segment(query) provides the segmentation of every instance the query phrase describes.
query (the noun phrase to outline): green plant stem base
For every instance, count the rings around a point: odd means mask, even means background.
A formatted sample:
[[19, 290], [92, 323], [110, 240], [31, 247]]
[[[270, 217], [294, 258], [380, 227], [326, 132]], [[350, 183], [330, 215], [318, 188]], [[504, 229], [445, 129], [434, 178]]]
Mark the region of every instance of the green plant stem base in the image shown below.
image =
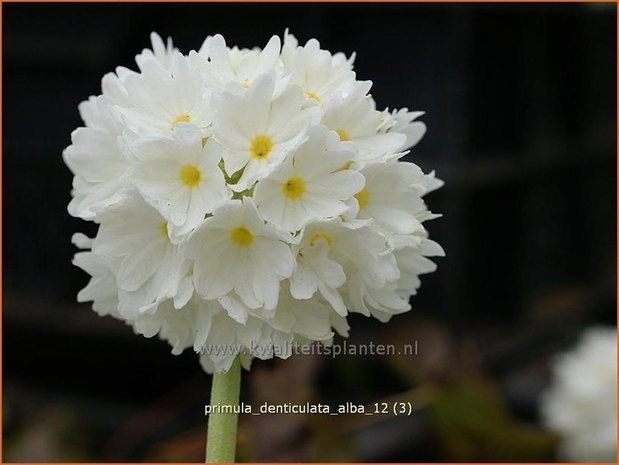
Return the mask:
[[[235, 461], [236, 441], [238, 417], [237, 413], [210, 413], [208, 421], [208, 426], [206, 450], [206, 463], [231, 463]], [[237, 356], [227, 373], [215, 373], [213, 376], [210, 405], [230, 406], [233, 412], [239, 403], [241, 368], [240, 360]]]

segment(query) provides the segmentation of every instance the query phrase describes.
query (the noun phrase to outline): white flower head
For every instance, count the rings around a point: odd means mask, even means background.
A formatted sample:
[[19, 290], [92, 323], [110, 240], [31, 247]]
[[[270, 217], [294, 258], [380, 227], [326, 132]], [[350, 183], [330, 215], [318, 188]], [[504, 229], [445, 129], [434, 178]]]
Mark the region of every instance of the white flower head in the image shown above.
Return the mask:
[[340, 142], [337, 134], [317, 125], [308, 131], [308, 139], [291, 154], [287, 158], [277, 170], [257, 184], [254, 194], [258, 209], [266, 220], [292, 232], [299, 230], [308, 222], [316, 219], [325, 220], [339, 216], [349, 209], [348, 205], [344, 202], [363, 189], [365, 182], [363, 175], [354, 170], [346, 169], [347, 164], [352, 163], [355, 153], [352, 146]]
[[74, 257], [73, 264], [85, 271], [91, 276], [89, 283], [77, 294], [77, 302], [84, 302], [93, 301], [92, 309], [101, 316], [109, 315], [120, 319], [121, 317], [118, 311], [119, 302], [118, 299], [118, 289], [116, 283], [116, 271], [118, 267], [118, 261], [112, 257], [107, 257], [98, 255], [91, 252], [78, 252]]
[[214, 98], [215, 117], [213, 127], [213, 135], [224, 148], [223, 156], [225, 168], [228, 174], [232, 175], [242, 170], [242, 174], [233, 189], [239, 192], [250, 188], [255, 182], [271, 173], [305, 138], [305, 131], [316, 115], [316, 109], [303, 107], [305, 98], [301, 89], [292, 85], [278, 97], [274, 97], [275, 82], [273, 74], [263, 74], [242, 96], [231, 92], [223, 92]]
[[379, 161], [389, 155], [398, 152], [400, 148], [404, 146], [406, 141], [406, 135], [396, 132], [380, 133], [379, 129], [381, 122], [381, 113], [376, 110], [374, 100], [368, 94], [372, 82], [365, 82], [358, 82], [354, 88], [348, 95], [336, 94], [325, 103], [325, 108], [321, 123], [338, 133], [342, 141], [350, 141], [358, 148], [360, 161], [367, 163]]
[[370, 92], [371, 81], [358, 81], [353, 68], [354, 58], [322, 49], [314, 38], [301, 45], [287, 30], [282, 41], [274, 35], [262, 49], [228, 46], [221, 35], [208, 36], [200, 49], [185, 55], [154, 32], [151, 36], [152, 47], [136, 55], [137, 70], [118, 67], [101, 79], [101, 95], [91, 97], [78, 107], [85, 126], [74, 131], [62, 157], [74, 175], [70, 214], [99, 225], [94, 239], [76, 233], [72, 242], [80, 249], [73, 262], [92, 277], [77, 300], [92, 301], [95, 312], [122, 320], [140, 335], [166, 340], [175, 355], [189, 349], [199, 353], [201, 366], [209, 372], [228, 370], [237, 354], [247, 369], [252, 359], [287, 358], [292, 354], [292, 343], [331, 343], [335, 333], [347, 338], [349, 311], [371, 316], [382, 322], [410, 309], [409, 298], [418, 291], [421, 275], [436, 270], [431, 257], [445, 255], [423, 223], [439, 216], [430, 212], [423, 196], [442, 185], [432, 172], [424, 174], [419, 166], [399, 160], [426, 132], [421, 113], [405, 109], [379, 112]]
[[282, 77], [282, 68], [279, 62], [280, 49], [281, 45], [279, 37], [273, 36], [268, 42], [263, 50], [257, 49], [247, 50], [249, 49], [227, 48], [224, 37], [218, 34], [207, 38], [197, 53], [190, 53], [190, 61], [200, 71], [206, 87], [219, 91], [226, 89], [241, 93], [243, 89], [248, 89], [259, 76], [266, 73], [274, 72], [278, 79]]
[[338, 289], [346, 282], [346, 275], [342, 266], [334, 258], [329, 256], [334, 245], [335, 236], [332, 225], [321, 223], [315, 223], [304, 230], [304, 237], [297, 251], [297, 265], [294, 273], [290, 280], [291, 286], [291, 293], [294, 298], [302, 300], [312, 298], [317, 290], [339, 315], [345, 316], [347, 312], [346, 307]]
[[348, 224], [339, 219], [326, 222], [316, 222], [308, 224], [304, 230], [303, 237], [297, 249], [297, 265], [291, 280], [291, 294], [298, 299], [310, 299], [317, 290], [340, 315], [346, 315], [348, 310], [370, 316], [372, 309], [378, 309], [376, 299], [371, 294], [392, 284], [388, 291], [394, 293], [395, 282], [400, 278], [395, 258], [388, 250], [385, 239], [368, 225], [358, 224]]
[[406, 162], [391, 161], [368, 165], [360, 170], [366, 180], [365, 188], [353, 196], [357, 207], [357, 218], [361, 219], [372, 220], [376, 229], [386, 236], [392, 245], [396, 247], [400, 244], [415, 243], [417, 235], [425, 231], [422, 225], [423, 221], [438, 217], [428, 212], [422, 196], [434, 189], [435, 185], [442, 182], [435, 179], [433, 175], [425, 175], [417, 165]]
[[430, 273], [436, 271], [437, 265], [426, 257], [440, 257], [445, 256], [445, 252], [439, 244], [427, 238], [427, 233], [416, 237], [415, 241], [393, 251], [400, 273], [400, 277], [397, 283], [397, 292], [405, 297], [415, 295], [421, 284], [420, 275]]
[[309, 40], [303, 47], [299, 47], [297, 39], [286, 31], [282, 55], [282, 61], [286, 70], [290, 75], [291, 83], [301, 86], [308, 98], [320, 104], [336, 93], [346, 95], [354, 88], [355, 80], [355, 74], [351, 67], [355, 56], [348, 60], [341, 52], [333, 55], [328, 51], [320, 48], [319, 42], [315, 39]]
[[553, 368], [553, 383], [542, 399], [541, 411], [545, 424], [561, 436], [559, 451], [562, 460], [582, 462], [617, 462], [617, 341], [616, 328], [606, 328], [596, 327], [586, 331], [577, 346], [571, 351], [561, 355], [555, 360]]
[[80, 104], [80, 113], [88, 126], [74, 130], [71, 136], [72, 144], [64, 150], [63, 155], [64, 160], [75, 176], [73, 184], [73, 198], [68, 207], [70, 214], [85, 219], [93, 219], [97, 211], [112, 206], [122, 199], [124, 192], [123, 177], [130, 165], [121, 150], [118, 140], [122, 132], [122, 127], [117, 115], [112, 106], [112, 101], [104, 96], [94, 97]]
[[178, 246], [170, 242], [168, 222], [157, 211], [139, 198], [132, 196], [100, 215], [101, 225], [92, 245], [92, 251], [98, 255], [115, 259], [119, 261], [116, 277], [116, 283], [119, 289], [120, 313], [132, 314], [136, 312], [153, 311], [162, 300], [169, 298], [181, 297], [179, 291], [183, 278], [190, 268]]
[[232, 200], [223, 204], [192, 233], [188, 241], [186, 255], [194, 261], [193, 270], [194, 284], [198, 293], [208, 300], [223, 297], [232, 291], [250, 308], [260, 308], [273, 309], [277, 304], [280, 281], [292, 274], [294, 263], [289, 244], [295, 240], [292, 236], [266, 223], [259, 214], [251, 198], [245, 197], [242, 202], [238, 200]]
[[427, 129], [425, 123], [416, 119], [426, 114], [421, 111], [410, 111], [406, 108], [393, 110], [391, 113], [387, 109], [383, 113], [383, 121], [379, 127], [379, 132], [384, 133], [401, 133], [405, 135], [406, 139], [404, 143], [398, 150], [406, 150], [416, 145], [422, 138], [425, 134]]
[[219, 165], [221, 158], [221, 148], [212, 138], [204, 137], [198, 129], [191, 125], [183, 123], [176, 127], [169, 138], [139, 139], [132, 147], [132, 153], [137, 160], [133, 165], [130, 174], [130, 179], [148, 203], [156, 207], [172, 226], [172, 233], [176, 236], [186, 234], [199, 225], [208, 213], [212, 213], [218, 204], [230, 198], [232, 194], [225, 181], [223, 173]]
[[205, 93], [207, 92], [201, 81], [199, 72], [191, 67], [187, 58], [180, 53], [176, 53], [171, 58], [170, 70], [165, 69], [155, 60], [147, 60], [142, 63], [142, 73], [131, 73], [124, 78], [123, 85], [126, 90], [128, 104], [120, 109], [127, 127], [142, 134], [160, 131], [165, 133], [173, 130], [179, 122], [190, 123], [199, 128], [203, 129], [210, 125], [212, 117]]
[[168, 70], [172, 67], [174, 55], [179, 52], [173, 45], [172, 39], [169, 36], [166, 43], [164, 43], [161, 37], [153, 31], [150, 36], [152, 47], [152, 49], [144, 49], [140, 54], [136, 56], [136, 62], [141, 71], [147, 61], [155, 61], [164, 69]]

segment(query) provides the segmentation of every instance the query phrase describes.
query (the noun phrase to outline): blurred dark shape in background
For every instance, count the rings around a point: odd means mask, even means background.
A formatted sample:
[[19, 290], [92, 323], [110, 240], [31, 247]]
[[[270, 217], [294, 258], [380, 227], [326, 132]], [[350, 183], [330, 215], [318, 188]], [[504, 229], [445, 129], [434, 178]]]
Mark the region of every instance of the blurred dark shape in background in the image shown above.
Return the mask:
[[435, 274], [424, 277], [421, 291], [413, 299], [413, 311], [386, 325], [352, 316], [352, 342], [375, 341], [409, 343], [418, 339], [420, 355], [413, 357], [294, 358], [284, 362], [257, 362], [244, 382], [243, 400], [254, 402], [274, 401], [372, 404], [387, 399], [406, 399], [416, 406], [412, 417], [241, 417], [239, 441], [240, 460], [479, 461], [552, 461], [556, 439], [538, 426], [537, 399], [547, 382], [550, 356], [571, 344], [586, 325], [616, 323], [616, 6], [612, 4], [433, 4], [7, 4], [3, 4], [3, 200], [3, 327], [4, 461], [201, 461], [210, 378], [201, 371], [194, 353], [173, 357], [166, 343], [135, 336], [129, 328], [75, 303], [76, 292], [87, 283], [87, 275], [71, 265], [71, 234], [78, 231], [94, 234], [93, 226], [66, 214], [72, 176], [60, 157], [73, 129], [81, 125], [76, 104], [100, 91], [100, 78], [119, 65], [135, 68], [133, 56], [149, 45], [149, 32], [171, 35], [182, 52], [198, 48], [207, 34], [223, 33], [229, 43], [245, 47], [262, 45], [289, 26], [302, 43], [315, 36], [328, 51], [357, 52], [357, 77], [374, 81], [372, 92], [380, 107], [426, 110], [427, 134], [409, 157], [426, 171], [434, 169], [447, 185], [427, 199], [432, 210], [445, 215], [428, 226], [432, 235], [448, 251]]

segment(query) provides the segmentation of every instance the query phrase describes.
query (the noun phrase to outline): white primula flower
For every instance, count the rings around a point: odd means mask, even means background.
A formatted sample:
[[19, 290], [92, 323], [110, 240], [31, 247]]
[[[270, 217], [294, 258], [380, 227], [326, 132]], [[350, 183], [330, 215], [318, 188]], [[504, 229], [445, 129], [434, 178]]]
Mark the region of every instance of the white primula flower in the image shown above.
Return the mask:
[[226, 172], [232, 175], [243, 169], [240, 179], [232, 188], [239, 192], [251, 187], [255, 181], [270, 174], [284, 159], [292, 151], [303, 141], [306, 129], [316, 114], [316, 109], [303, 107], [305, 98], [300, 88], [292, 86], [277, 97], [273, 99], [274, 85], [274, 76], [266, 74], [257, 79], [243, 96], [228, 92], [224, 92], [214, 99], [215, 115], [213, 129], [214, 138], [224, 147], [223, 155]]
[[379, 132], [384, 133], [401, 133], [405, 135], [406, 139], [404, 143], [398, 150], [406, 150], [416, 145], [424, 136], [427, 129], [425, 123], [416, 120], [426, 112], [418, 111], [409, 112], [407, 108], [394, 110], [390, 113], [387, 109], [383, 113], [383, 121], [379, 128]]
[[328, 51], [321, 49], [318, 41], [314, 39], [309, 40], [303, 47], [299, 47], [296, 38], [286, 32], [282, 52], [282, 60], [286, 71], [290, 76], [290, 82], [302, 87], [307, 97], [320, 104], [336, 92], [346, 95], [353, 89], [355, 82], [355, 74], [352, 70], [352, 64], [354, 60], [354, 56], [347, 60], [343, 53], [332, 54]]
[[542, 397], [541, 411], [545, 424], [561, 436], [559, 451], [561, 460], [584, 462], [617, 462], [617, 341], [616, 328], [603, 328], [599, 327], [586, 330], [579, 343], [573, 350], [558, 357], [553, 366], [553, 385]]
[[427, 233], [425, 230], [416, 237], [416, 244], [406, 246], [393, 251], [400, 273], [400, 277], [397, 283], [397, 292], [404, 298], [408, 299], [409, 296], [416, 294], [421, 284], [419, 277], [422, 274], [430, 273], [435, 271], [438, 266], [427, 257], [441, 257], [445, 255], [443, 248], [437, 243], [427, 238]]
[[329, 316], [332, 311], [328, 305], [317, 299], [298, 300], [292, 296], [288, 284], [284, 281], [281, 288], [280, 298], [276, 312], [271, 316], [258, 315], [265, 321], [276, 330], [285, 334], [292, 333], [296, 337], [302, 337], [309, 340], [330, 343], [333, 337], [333, 332], [331, 322]]
[[423, 197], [443, 182], [400, 158], [425, 134], [425, 124], [417, 119], [424, 113], [405, 109], [379, 112], [370, 94], [371, 81], [356, 81], [352, 57], [322, 49], [315, 38], [302, 45], [286, 30], [282, 47], [280, 37], [272, 37], [263, 49], [228, 46], [221, 35], [208, 36], [200, 49], [185, 55], [155, 33], [151, 34], [152, 47], [136, 55], [137, 70], [119, 67], [102, 77], [101, 93], [78, 106], [85, 127], [76, 129], [62, 157], [74, 175], [70, 214], [95, 223], [99, 228], [94, 240], [78, 233], [72, 239], [79, 250], [72, 261], [92, 277], [77, 299], [91, 302], [96, 313], [120, 319], [144, 337], [156, 336], [171, 345], [175, 355], [192, 348], [206, 371], [227, 371], [238, 354], [247, 369], [252, 359], [287, 358], [293, 353], [292, 344], [331, 344], [334, 333], [348, 337], [348, 312], [362, 313], [383, 322], [410, 309], [409, 299], [420, 286], [419, 276], [437, 268], [428, 257], [445, 255], [441, 247], [432, 240], [423, 222], [440, 216], [430, 212]]
[[130, 75], [136, 75], [139, 74], [124, 67], [117, 67], [114, 72], [110, 72], [103, 76], [101, 83], [102, 95], [103, 95], [112, 100], [115, 105], [121, 107], [127, 107], [131, 106], [124, 83], [125, 79]]
[[377, 230], [384, 234], [392, 246], [396, 247], [406, 245], [416, 241], [414, 234], [424, 230], [422, 225], [423, 221], [438, 217], [428, 212], [422, 196], [439, 186], [443, 183], [436, 179], [433, 174], [425, 175], [417, 165], [406, 162], [390, 161], [390, 162], [371, 164], [360, 170], [365, 177], [366, 183], [365, 188], [353, 196], [358, 206], [357, 218], [372, 220]]
[[342, 266], [336, 261], [328, 256], [334, 243], [333, 234], [323, 230], [319, 224], [304, 230], [305, 236], [298, 249], [297, 256], [297, 264], [294, 274], [290, 279], [292, 296], [297, 299], [311, 299], [314, 295], [318, 291], [337, 313], [343, 316], [347, 314], [346, 306], [338, 290], [346, 281], [346, 275]]
[[123, 177], [129, 165], [119, 146], [118, 139], [122, 131], [122, 127], [115, 112], [111, 106], [111, 102], [105, 95], [91, 98], [79, 105], [80, 112], [87, 126], [74, 130], [71, 136], [72, 144], [64, 150], [63, 155], [64, 160], [75, 176], [73, 184], [73, 198], [68, 207], [69, 213], [74, 216], [89, 219], [94, 218], [96, 211], [113, 205], [122, 199], [124, 191]]
[[233, 200], [223, 204], [191, 234], [186, 252], [187, 256], [194, 260], [193, 277], [196, 291], [206, 299], [216, 299], [234, 291], [248, 308], [260, 308], [273, 309], [277, 305], [280, 281], [293, 273], [294, 260], [288, 243], [295, 241], [292, 236], [265, 223], [259, 214], [251, 198], [245, 197], [243, 201]]
[[92, 309], [101, 316], [109, 315], [118, 318], [122, 318], [118, 312], [118, 289], [116, 283], [116, 271], [118, 267], [118, 259], [111, 257], [106, 257], [95, 254], [91, 252], [78, 252], [74, 257], [73, 264], [85, 271], [91, 276], [89, 283], [77, 294], [77, 301], [82, 302], [93, 301]]
[[347, 315], [347, 310], [361, 313], [369, 316], [374, 300], [370, 295], [371, 291], [383, 288], [389, 283], [395, 283], [399, 278], [399, 273], [394, 256], [387, 249], [384, 238], [368, 226], [360, 224], [350, 225], [338, 219], [327, 222], [317, 222], [308, 224], [304, 230], [302, 239], [297, 249], [297, 266], [291, 280], [291, 295], [298, 299], [309, 299], [318, 291], [340, 315]]
[[280, 168], [257, 184], [253, 195], [260, 212], [267, 221], [293, 232], [299, 230], [307, 222], [318, 219], [324, 220], [339, 216], [350, 207], [344, 202], [363, 189], [365, 182], [363, 175], [356, 171], [342, 168], [351, 162], [355, 156], [353, 147], [340, 142], [337, 134], [321, 127], [313, 127], [308, 132], [308, 139], [290, 156], [282, 164]]
[[200, 71], [206, 87], [213, 90], [221, 91], [227, 88], [230, 89], [230, 84], [237, 84], [236, 92], [250, 87], [257, 78], [263, 74], [275, 71], [279, 79], [283, 73], [279, 61], [280, 48], [281, 44], [279, 37], [273, 36], [262, 51], [258, 49], [250, 50], [241, 50], [237, 48], [227, 49], [225, 39], [219, 34], [206, 39], [198, 53], [193, 52], [189, 56], [190, 62]]
[[132, 145], [132, 154], [138, 160], [132, 167], [130, 174], [131, 181], [148, 202], [160, 211], [163, 217], [171, 223], [173, 236], [179, 236], [189, 232], [203, 221], [206, 213], [211, 213], [219, 203], [230, 198], [232, 194], [226, 185], [223, 173], [219, 166], [221, 159], [221, 147], [211, 138], [203, 138], [200, 131], [195, 127], [183, 123], [178, 125], [172, 133], [170, 138], [153, 138], [139, 140]]
[[169, 36], [166, 43], [164, 43], [161, 37], [153, 31], [150, 36], [152, 47], [152, 49], [144, 49], [140, 54], [136, 56], [136, 62], [139, 68], [142, 70], [144, 65], [147, 61], [155, 61], [166, 70], [168, 70], [172, 67], [174, 55], [179, 52], [173, 45], [172, 39]]
[[157, 131], [168, 132], [181, 122], [190, 123], [199, 128], [204, 129], [211, 124], [211, 114], [199, 72], [195, 70], [190, 66], [186, 57], [178, 53], [172, 56], [172, 64], [169, 71], [165, 69], [155, 60], [147, 60], [142, 63], [142, 72], [127, 74], [122, 82], [127, 94], [128, 106], [121, 108], [121, 112], [125, 119], [128, 128], [141, 134], [147, 132]]
[[206, 372], [225, 372], [230, 368], [236, 356], [240, 354], [243, 365], [248, 369], [251, 358], [249, 354], [251, 348], [263, 343], [264, 323], [256, 317], [249, 318], [245, 324], [241, 324], [230, 318], [224, 309], [216, 301], [211, 304], [210, 331], [202, 332], [194, 348], [200, 355], [200, 363]]
[[292, 354], [293, 345], [307, 340], [318, 341], [324, 344], [331, 344], [333, 333], [331, 327], [330, 308], [315, 300], [307, 301], [299, 301], [293, 298], [284, 282], [281, 288], [281, 294], [276, 314], [267, 319], [261, 316], [250, 315], [244, 323], [232, 319], [216, 301], [207, 301], [201, 305], [209, 307], [209, 311], [202, 311], [203, 319], [209, 318], [208, 322], [204, 321], [199, 327], [208, 328], [197, 336], [193, 349], [201, 354], [201, 363], [208, 372], [227, 370], [232, 362], [236, 353], [240, 353], [242, 361], [247, 368], [250, 358], [269, 359], [274, 357], [287, 358]]
[[101, 225], [92, 246], [92, 250], [95, 254], [120, 260], [116, 278], [119, 291], [120, 313], [124, 315], [132, 315], [138, 312], [154, 311], [160, 302], [168, 298], [185, 299], [185, 295], [181, 292], [182, 282], [189, 270], [189, 266], [178, 246], [170, 242], [168, 231], [168, 222], [154, 209], [138, 198], [131, 197], [100, 215]]
[[379, 133], [378, 129], [381, 123], [381, 113], [376, 111], [374, 101], [367, 93], [371, 86], [371, 81], [357, 83], [354, 89], [347, 96], [335, 95], [325, 102], [325, 108], [321, 123], [338, 133], [342, 141], [350, 141], [359, 149], [359, 160], [364, 163], [379, 161], [386, 156], [397, 152], [406, 143], [406, 135], [394, 132]]
[[199, 299], [192, 299], [181, 308], [175, 308], [171, 300], [166, 300], [159, 305], [156, 313], [145, 313], [137, 314], [131, 322], [136, 332], [148, 338], [158, 335], [160, 339], [167, 341], [172, 347], [172, 353], [178, 355], [192, 346], [195, 338], [195, 328], [198, 327], [205, 331], [210, 331], [211, 312], [209, 306]]

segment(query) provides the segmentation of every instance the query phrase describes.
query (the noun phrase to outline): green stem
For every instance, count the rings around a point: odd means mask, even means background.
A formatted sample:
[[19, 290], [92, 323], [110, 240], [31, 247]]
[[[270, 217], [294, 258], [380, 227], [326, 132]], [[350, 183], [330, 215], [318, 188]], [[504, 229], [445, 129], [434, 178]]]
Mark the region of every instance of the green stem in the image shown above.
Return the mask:
[[[238, 415], [234, 413], [211, 413], [209, 417], [206, 450], [206, 463], [220, 463], [224, 462], [231, 463], [235, 461], [237, 426]], [[215, 373], [213, 376], [210, 405], [230, 406], [233, 410], [239, 403], [241, 368], [240, 360], [238, 355], [227, 373]]]

